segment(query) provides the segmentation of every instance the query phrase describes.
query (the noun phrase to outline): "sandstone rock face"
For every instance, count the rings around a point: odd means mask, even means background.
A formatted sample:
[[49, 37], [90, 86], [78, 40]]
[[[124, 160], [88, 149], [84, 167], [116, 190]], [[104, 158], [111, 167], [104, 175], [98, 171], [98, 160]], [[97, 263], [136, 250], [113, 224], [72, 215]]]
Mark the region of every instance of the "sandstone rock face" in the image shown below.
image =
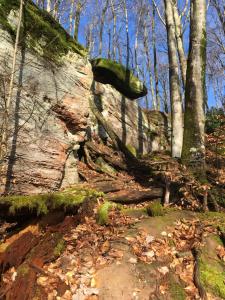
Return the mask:
[[[86, 59], [74, 53], [69, 53], [62, 59], [63, 63], [60, 66], [46, 60], [27, 49], [19, 49], [17, 57], [12, 104], [10, 111], [10, 123], [7, 156], [1, 164], [0, 193], [39, 193], [56, 190], [61, 187], [70, 185], [79, 181], [76, 166], [76, 152], [80, 142], [84, 140], [88, 120], [89, 110], [88, 99], [91, 94], [90, 90], [93, 78], [90, 64]], [[7, 91], [12, 61], [13, 47], [12, 39], [8, 33], [0, 28], [0, 67], [1, 81], [0, 102], [1, 116], [4, 112], [4, 102]], [[0, 122], [4, 119], [1, 117]]]
[[[123, 96], [110, 85], [104, 85], [96, 82], [94, 91], [95, 101], [96, 105], [102, 113], [105, 118], [109, 123], [115, 132], [129, 149], [140, 154], [146, 154], [152, 151], [158, 151], [167, 149], [168, 145], [168, 130], [167, 117], [164, 113], [157, 111], [146, 111], [140, 108], [137, 101], [131, 101]], [[96, 123], [92, 117], [92, 126], [94, 133], [99, 134], [101, 137], [106, 138], [107, 134], [100, 124]]]
[[[67, 50], [63, 43], [63, 54], [52, 55], [52, 58], [60, 58], [58, 62], [46, 57], [51, 52], [46, 50], [46, 41], [42, 46], [45, 36], [37, 39], [35, 46], [29, 48], [29, 40], [25, 46], [18, 49], [14, 82], [13, 95], [10, 107], [7, 146], [6, 154], [0, 160], [0, 194], [33, 194], [51, 192], [78, 182], [77, 161], [77, 151], [82, 143], [92, 134], [98, 134], [104, 139], [108, 138], [106, 133], [100, 124], [94, 118], [89, 106], [89, 98], [93, 97], [99, 109], [114, 131], [132, 152], [144, 154], [150, 151], [165, 149], [167, 145], [166, 128], [166, 117], [161, 112], [150, 112], [146, 113], [138, 106], [136, 101], [131, 101], [123, 96], [116, 90], [112, 86], [94, 82], [91, 65], [86, 57], [81, 53], [77, 54], [76, 48], [71, 40]], [[5, 104], [9, 89], [14, 47], [13, 39], [9, 32], [0, 24], [0, 137], [2, 133], [3, 117], [5, 113]], [[14, 20], [18, 14], [14, 11], [9, 13], [8, 18], [10, 25], [14, 26]], [[66, 40], [66, 34], [61, 27], [61, 36]], [[53, 32], [57, 38], [57, 32]]]

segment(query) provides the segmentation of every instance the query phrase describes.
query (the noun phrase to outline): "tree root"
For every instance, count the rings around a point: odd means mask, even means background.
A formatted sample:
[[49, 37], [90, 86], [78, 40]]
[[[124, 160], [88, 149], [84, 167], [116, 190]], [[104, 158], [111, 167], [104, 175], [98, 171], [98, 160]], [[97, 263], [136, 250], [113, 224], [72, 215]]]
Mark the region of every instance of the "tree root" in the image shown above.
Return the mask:
[[194, 283], [199, 292], [201, 299], [206, 300], [208, 299], [207, 296], [206, 292], [202, 284], [200, 277], [200, 250], [198, 248], [194, 247], [193, 246], [192, 253], [195, 261], [194, 266], [194, 272], [193, 277]]
[[107, 200], [117, 203], [126, 204], [135, 204], [143, 202], [150, 200], [158, 199], [160, 198], [161, 199], [163, 195], [163, 189], [159, 188], [151, 188], [153, 189], [143, 190], [144, 191], [136, 190], [122, 190], [118, 192], [109, 194], [107, 196]]

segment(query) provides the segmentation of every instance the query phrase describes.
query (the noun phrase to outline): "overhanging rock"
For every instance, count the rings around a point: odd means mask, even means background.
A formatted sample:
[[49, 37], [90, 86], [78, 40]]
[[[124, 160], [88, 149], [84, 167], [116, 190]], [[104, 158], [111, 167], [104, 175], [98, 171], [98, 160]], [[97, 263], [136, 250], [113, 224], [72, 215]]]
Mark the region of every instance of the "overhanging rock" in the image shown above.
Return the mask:
[[96, 59], [91, 61], [94, 78], [97, 81], [106, 84], [110, 84], [126, 97], [133, 100], [147, 95], [147, 89], [145, 85], [128, 69], [127, 69], [122, 65], [114, 61], [107, 59], [101, 58]]

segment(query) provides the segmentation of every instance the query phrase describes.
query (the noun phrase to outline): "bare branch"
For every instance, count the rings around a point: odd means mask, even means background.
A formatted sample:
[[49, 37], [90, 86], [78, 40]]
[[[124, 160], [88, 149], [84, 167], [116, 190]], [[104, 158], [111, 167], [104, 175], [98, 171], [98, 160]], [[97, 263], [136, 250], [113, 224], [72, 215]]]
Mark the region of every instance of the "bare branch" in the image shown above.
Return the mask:
[[156, 3], [155, 4], [155, 0], [151, 0], [153, 1], [153, 4], [155, 8], [160, 19], [164, 26], [166, 26], [166, 25], [165, 21], [161, 15], [158, 7]]

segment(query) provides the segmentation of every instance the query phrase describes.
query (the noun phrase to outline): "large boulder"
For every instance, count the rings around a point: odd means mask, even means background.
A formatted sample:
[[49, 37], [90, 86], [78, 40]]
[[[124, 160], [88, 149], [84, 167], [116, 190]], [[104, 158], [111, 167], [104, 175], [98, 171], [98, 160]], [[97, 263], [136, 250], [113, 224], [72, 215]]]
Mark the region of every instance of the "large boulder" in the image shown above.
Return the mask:
[[136, 99], [147, 95], [147, 89], [143, 83], [128, 69], [127, 69], [122, 65], [114, 61], [107, 59], [101, 58], [91, 60], [92, 68], [95, 80], [102, 83], [111, 85], [115, 88], [126, 97], [130, 99]]

